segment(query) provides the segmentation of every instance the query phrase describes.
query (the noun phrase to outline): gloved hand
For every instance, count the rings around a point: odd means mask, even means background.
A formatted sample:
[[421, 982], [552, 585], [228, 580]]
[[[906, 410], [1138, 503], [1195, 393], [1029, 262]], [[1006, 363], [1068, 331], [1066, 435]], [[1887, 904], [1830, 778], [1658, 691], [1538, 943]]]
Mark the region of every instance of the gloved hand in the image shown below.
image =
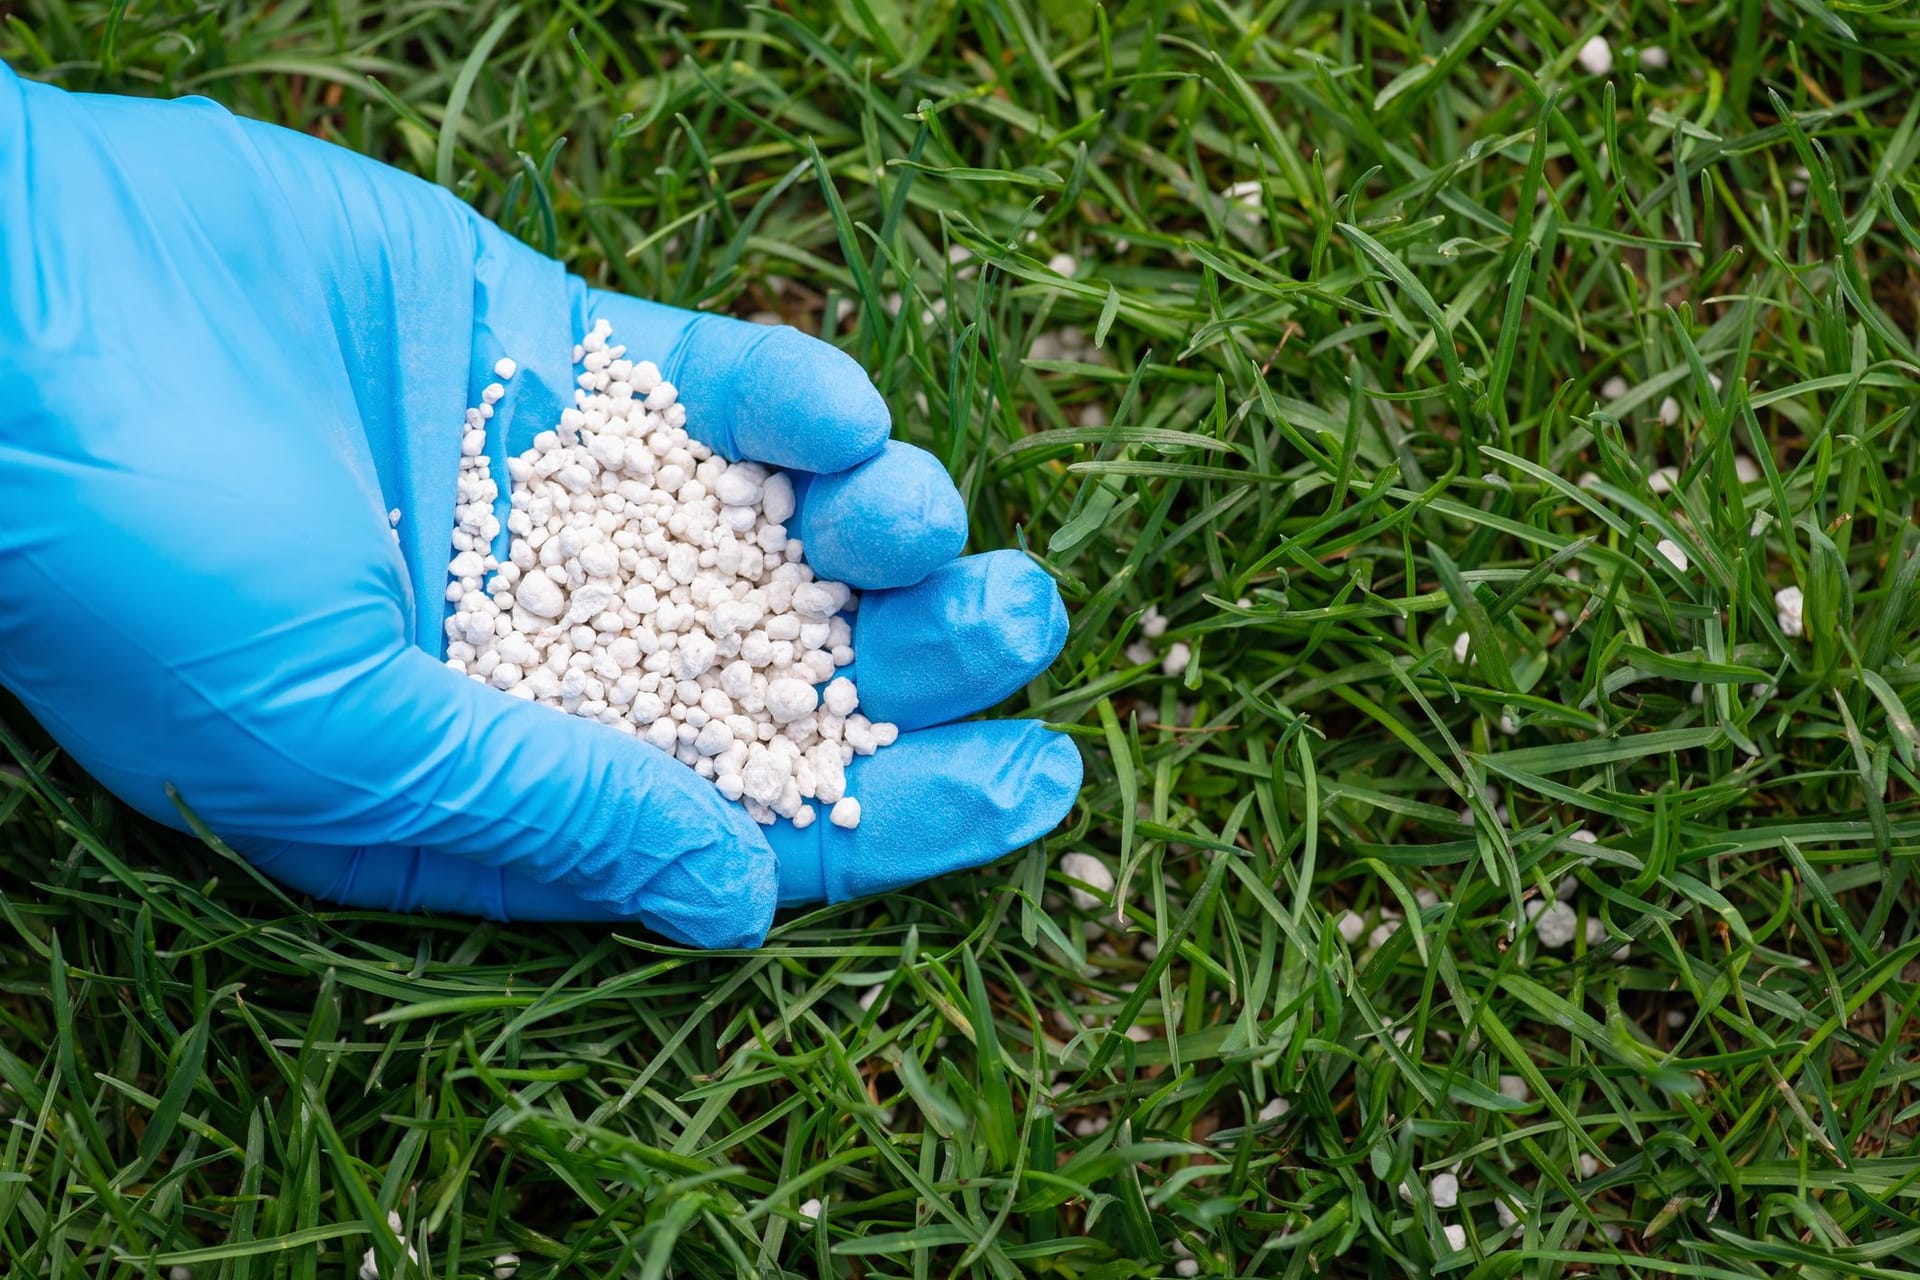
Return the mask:
[[[1058, 654], [1065, 611], [1049, 579], [1027, 558], [1005, 552], [955, 559], [966, 534], [962, 499], [931, 455], [888, 440], [888, 411], [862, 371], [838, 350], [793, 331], [698, 314], [592, 290], [437, 188], [317, 139], [238, 119], [206, 100], [159, 102], [67, 94], [0, 69], [0, 678], [92, 775], [151, 818], [180, 826], [168, 783], [214, 830], [284, 884], [339, 903], [522, 919], [634, 920], [695, 946], [757, 945], [779, 903], [850, 899], [995, 858], [1055, 826], [1075, 797], [1082, 767], [1072, 743], [1030, 721], [951, 723], [1010, 695]], [[603, 315], [635, 359], [652, 358], [679, 388], [691, 432], [719, 451], [805, 472], [794, 527], [819, 573], [866, 589], [854, 634], [863, 709], [910, 732], [848, 771], [862, 825], [760, 828], [700, 777], [639, 740], [485, 687], [442, 666], [445, 577], [463, 419], [503, 354], [520, 365], [488, 433], [505, 516], [505, 462], [572, 402], [571, 346]]]

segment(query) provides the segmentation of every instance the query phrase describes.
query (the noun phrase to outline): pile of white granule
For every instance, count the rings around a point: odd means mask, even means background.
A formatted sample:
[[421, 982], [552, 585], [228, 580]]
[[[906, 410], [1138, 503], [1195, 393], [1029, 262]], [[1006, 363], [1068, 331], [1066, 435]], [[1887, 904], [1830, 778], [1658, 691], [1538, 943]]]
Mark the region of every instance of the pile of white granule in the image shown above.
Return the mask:
[[672, 754], [765, 824], [783, 816], [803, 828], [815, 819], [807, 799], [828, 805], [832, 823], [849, 829], [860, 822], [859, 800], [846, 794], [846, 765], [896, 740], [897, 727], [861, 716], [854, 682], [834, 673], [853, 661], [852, 632], [843, 612], [857, 609], [857, 595], [844, 584], [816, 579], [784, 523], [795, 512], [795, 491], [786, 475], [753, 462], [728, 462], [686, 434], [686, 409], [652, 362], [630, 362], [602, 319], [573, 352], [580, 372], [573, 406], [507, 465], [511, 482], [508, 561], [494, 558], [496, 484], [486, 452], [487, 427], [516, 367], [504, 358], [465, 422], [450, 566], [447, 665], [514, 696], [596, 720]]

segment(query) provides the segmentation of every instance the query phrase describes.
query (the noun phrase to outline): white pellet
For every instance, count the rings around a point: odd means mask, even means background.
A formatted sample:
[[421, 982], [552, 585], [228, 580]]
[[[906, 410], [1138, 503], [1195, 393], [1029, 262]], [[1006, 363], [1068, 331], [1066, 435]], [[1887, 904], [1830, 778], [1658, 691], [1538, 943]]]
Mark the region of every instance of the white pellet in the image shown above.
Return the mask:
[[1115, 885], [1114, 877], [1104, 862], [1094, 855], [1083, 852], [1069, 852], [1060, 858], [1057, 869], [1070, 880], [1080, 882], [1069, 886], [1069, 895], [1076, 907], [1083, 911], [1098, 911], [1107, 905]]
[[[374, 1249], [368, 1249], [364, 1255], [359, 1268], [359, 1280], [382, 1280], [382, 1274], [379, 1269], [377, 1254]], [[393, 1233], [406, 1245], [409, 1260], [416, 1263], [420, 1260], [415, 1247], [406, 1241], [403, 1221], [397, 1212], [389, 1211], [387, 1217], [388, 1224]]]
[[1775, 592], [1776, 619], [1782, 633], [1789, 638], [1796, 638], [1804, 635], [1804, 594], [1797, 585], [1790, 585]]
[[1264, 190], [1262, 183], [1257, 180], [1243, 180], [1232, 184], [1222, 192], [1223, 197], [1251, 208], [1259, 208], [1263, 202]]
[[823, 1206], [821, 1200], [817, 1198], [810, 1198], [799, 1206], [798, 1211], [803, 1218], [812, 1221], [817, 1220], [821, 1214]]
[[1603, 399], [1609, 402], [1623, 398], [1628, 392], [1630, 388], [1626, 379], [1619, 375], [1613, 375], [1605, 380], [1600, 389], [1600, 394]]
[[1672, 426], [1678, 422], [1681, 415], [1681, 407], [1678, 400], [1672, 396], [1667, 396], [1662, 399], [1658, 408], [1658, 416], [1664, 425]]
[[534, 573], [526, 576], [518, 586], [516, 593], [516, 602], [518, 606], [541, 618], [550, 619], [559, 617], [565, 611], [566, 597], [561, 588], [549, 577], [542, 573]]
[[1544, 902], [1536, 898], [1525, 905], [1528, 918], [1533, 921], [1535, 936], [1543, 947], [1557, 949], [1570, 945], [1579, 929], [1578, 918], [1572, 907], [1561, 901]]
[[1666, 560], [1677, 570], [1683, 573], [1688, 571], [1690, 562], [1684, 550], [1674, 540], [1662, 538], [1656, 545], [1656, 552]]
[[1367, 931], [1364, 918], [1350, 909], [1342, 912], [1335, 920], [1335, 928], [1346, 943], [1350, 945], [1357, 944]]
[[762, 515], [769, 524], [782, 525], [793, 515], [795, 508], [795, 496], [791, 480], [782, 473], [774, 473], [764, 482], [761, 503]]
[[1191, 661], [1191, 648], [1186, 643], [1177, 641], [1168, 648], [1162, 660], [1161, 666], [1164, 675], [1177, 678], [1185, 676]]
[[838, 677], [828, 683], [823, 693], [822, 701], [829, 714], [843, 719], [852, 713], [857, 705], [857, 692], [852, 681], [844, 677]]
[[503, 381], [510, 380], [517, 370], [517, 363], [510, 358], [502, 357], [494, 363], [493, 370], [497, 378]]
[[1458, 1201], [1459, 1183], [1456, 1175], [1447, 1172], [1443, 1172], [1434, 1176], [1429, 1185], [1429, 1196], [1435, 1208], [1446, 1209], [1455, 1207]]
[[847, 796], [834, 803], [830, 812], [830, 819], [833, 825], [844, 828], [851, 829], [858, 826], [861, 818], [861, 803], [853, 797]]
[[516, 1273], [520, 1264], [520, 1257], [516, 1254], [509, 1252], [496, 1256], [493, 1260], [493, 1274], [496, 1280], [511, 1280]]
[[817, 704], [817, 695], [811, 684], [801, 679], [786, 677], [769, 682], [766, 695], [767, 710], [775, 722], [782, 724], [799, 719], [813, 712]]
[[1596, 75], [1606, 75], [1613, 69], [1613, 55], [1609, 43], [1603, 36], [1595, 35], [1583, 43], [1579, 49], [1576, 56], [1581, 68], [1589, 74]]
[[1459, 1251], [1466, 1248], [1467, 1240], [1467, 1234], [1464, 1226], [1457, 1224], [1448, 1224], [1443, 1227], [1443, 1234], [1450, 1250]]

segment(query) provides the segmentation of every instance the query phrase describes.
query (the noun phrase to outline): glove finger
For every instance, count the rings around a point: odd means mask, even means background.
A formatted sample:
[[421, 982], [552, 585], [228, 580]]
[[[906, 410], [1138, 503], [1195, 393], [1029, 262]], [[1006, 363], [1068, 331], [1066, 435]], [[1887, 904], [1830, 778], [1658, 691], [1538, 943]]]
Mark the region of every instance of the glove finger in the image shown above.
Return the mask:
[[1000, 550], [949, 561], [912, 587], [863, 595], [855, 619], [856, 678], [862, 713], [876, 721], [890, 721], [905, 730], [956, 720], [998, 704], [1042, 672], [1060, 652], [1067, 634], [1067, 615], [1056, 585], [1038, 564], [1021, 551]]
[[889, 440], [877, 455], [844, 471], [809, 477], [798, 487], [798, 510], [788, 527], [803, 540], [806, 559], [819, 576], [866, 590], [903, 587], [918, 582], [960, 553], [968, 534], [965, 503], [943, 466], [927, 450]]
[[832, 825], [824, 808], [805, 830], [783, 820], [765, 829], [779, 861], [781, 905], [788, 906], [820, 901], [838, 902], [899, 889], [934, 876], [985, 864], [1046, 834], [1069, 812], [1082, 780], [1082, 759], [1071, 739], [1029, 719], [951, 724], [902, 735], [895, 744], [855, 760], [848, 770], [847, 792], [861, 802], [861, 823], [851, 830]]
[[864, 370], [843, 351], [788, 326], [764, 326], [720, 315], [695, 312], [582, 286], [576, 301], [582, 332], [603, 317], [612, 326], [614, 343], [626, 345], [628, 360], [652, 359], [687, 409], [687, 432], [730, 459], [747, 458], [809, 472], [837, 472], [878, 454], [892, 430], [888, 408]]

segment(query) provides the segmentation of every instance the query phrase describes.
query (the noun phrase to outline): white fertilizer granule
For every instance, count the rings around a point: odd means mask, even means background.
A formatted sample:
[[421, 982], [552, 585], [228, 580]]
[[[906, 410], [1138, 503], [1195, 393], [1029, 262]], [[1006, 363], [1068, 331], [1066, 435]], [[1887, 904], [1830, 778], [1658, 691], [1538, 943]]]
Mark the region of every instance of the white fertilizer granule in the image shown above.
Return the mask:
[[1058, 866], [1061, 873], [1070, 880], [1080, 882], [1069, 887], [1069, 894], [1076, 907], [1083, 911], [1096, 911], [1105, 906], [1115, 885], [1113, 874], [1100, 859], [1091, 854], [1071, 851], [1060, 858]]
[[1342, 912], [1334, 921], [1335, 927], [1345, 942], [1350, 945], [1357, 944], [1367, 931], [1367, 926], [1363, 917], [1349, 909]]
[[[447, 599], [456, 606], [446, 623], [448, 666], [509, 694], [594, 720], [647, 742], [699, 773], [765, 825], [782, 816], [805, 828], [817, 818], [809, 799], [829, 807], [832, 825], [850, 829], [860, 823], [860, 803], [846, 793], [846, 766], [897, 740], [897, 727], [861, 716], [854, 681], [834, 674], [853, 661], [852, 629], [844, 614], [857, 608], [857, 595], [844, 584], [817, 579], [784, 524], [796, 511], [789, 477], [755, 462], [729, 462], [689, 436], [677, 390], [650, 361], [631, 362], [602, 319], [573, 351], [579, 373], [573, 406], [507, 465], [511, 484], [508, 560], [490, 553], [500, 529], [485, 426], [507, 393], [502, 381], [489, 384], [467, 416], [462, 445]], [[504, 356], [492, 370], [510, 380], [517, 366]]]
[[[391, 1230], [406, 1246], [409, 1259], [415, 1263], [419, 1263], [419, 1255], [414, 1246], [406, 1241], [404, 1222], [397, 1212], [389, 1211], [387, 1215], [388, 1224]], [[363, 1256], [358, 1273], [359, 1280], [382, 1280], [382, 1274], [379, 1269], [376, 1250], [368, 1249]]]
[[1534, 923], [1534, 933], [1541, 945], [1550, 949], [1558, 949], [1569, 945], [1578, 931], [1578, 918], [1572, 907], [1561, 901], [1544, 902], [1536, 899], [1526, 904], [1527, 915]]
[[1613, 69], [1613, 55], [1610, 45], [1603, 36], [1595, 35], [1583, 43], [1577, 52], [1576, 58], [1583, 70], [1594, 75], [1606, 75]]
[[1804, 635], [1804, 592], [1796, 585], [1781, 589], [1775, 592], [1776, 618], [1783, 635], [1793, 639]]
[[1457, 1176], [1451, 1173], [1443, 1172], [1434, 1176], [1429, 1185], [1429, 1195], [1434, 1207], [1442, 1209], [1454, 1208], [1458, 1201], [1459, 1186]]

